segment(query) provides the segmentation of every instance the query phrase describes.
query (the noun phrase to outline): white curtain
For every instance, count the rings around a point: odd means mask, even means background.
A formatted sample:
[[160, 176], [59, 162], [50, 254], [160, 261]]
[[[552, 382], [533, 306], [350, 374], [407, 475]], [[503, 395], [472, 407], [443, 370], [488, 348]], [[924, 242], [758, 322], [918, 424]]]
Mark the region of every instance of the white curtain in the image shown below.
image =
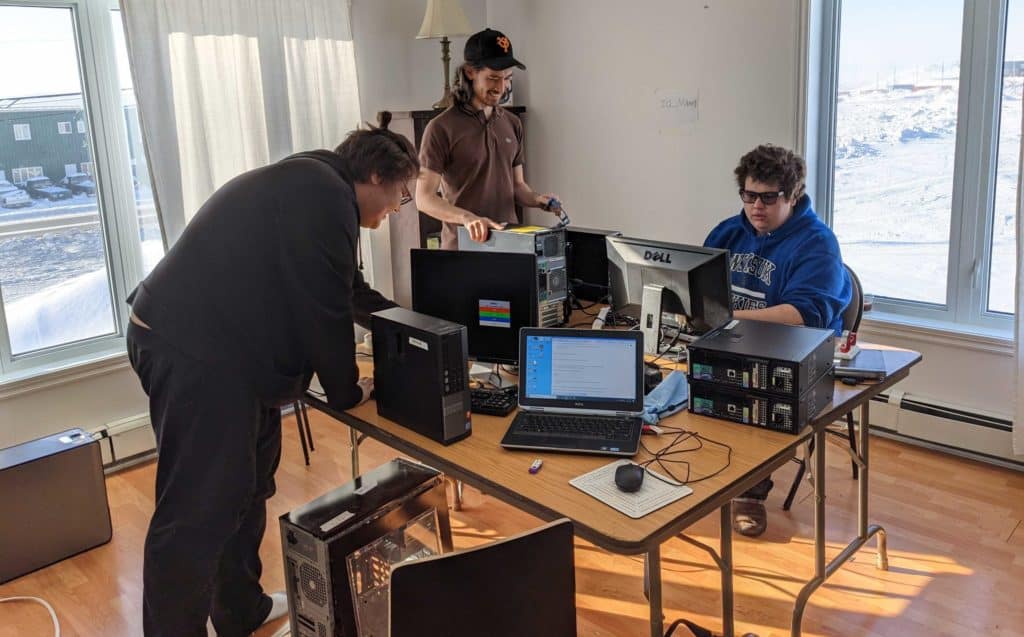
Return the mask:
[[350, 3], [346, 0], [121, 0], [133, 77], [155, 197], [167, 245], [173, 244], [196, 211], [215, 189], [238, 174], [303, 150], [334, 147], [360, 122], [359, 101], [350, 18]]
[[1022, 109], [1022, 130], [1017, 190], [1016, 233], [1016, 293], [1015, 316], [1016, 377], [1016, 406], [1013, 425], [1013, 447], [1015, 455], [1024, 456], [1024, 275], [1021, 270], [1024, 265], [1024, 109]]

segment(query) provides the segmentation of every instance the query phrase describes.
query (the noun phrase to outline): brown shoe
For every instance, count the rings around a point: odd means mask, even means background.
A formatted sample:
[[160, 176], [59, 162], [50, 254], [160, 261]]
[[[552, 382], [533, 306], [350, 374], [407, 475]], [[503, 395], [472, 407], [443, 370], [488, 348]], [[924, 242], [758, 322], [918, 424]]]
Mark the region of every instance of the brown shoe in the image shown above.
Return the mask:
[[747, 537], [757, 537], [763, 534], [767, 527], [767, 514], [763, 501], [747, 498], [737, 498], [732, 501], [733, 529], [738, 533]]

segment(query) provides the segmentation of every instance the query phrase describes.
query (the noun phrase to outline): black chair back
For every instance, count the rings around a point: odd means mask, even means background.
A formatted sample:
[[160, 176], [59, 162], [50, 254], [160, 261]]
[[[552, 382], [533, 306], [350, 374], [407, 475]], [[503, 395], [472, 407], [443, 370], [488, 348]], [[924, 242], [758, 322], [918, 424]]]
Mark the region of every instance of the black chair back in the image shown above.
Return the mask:
[[576, 625], [573, 529], [571, 521], [563, 519], [523, 534], [475, 548], [400, 564], [392, 569], [390, 583], [390, 637], [419, 637], [428, 636], [451, 637], [521, 637], [533, 635], [552, 637], [576, 637]]
[[854, 332], [858, 332], [863, 315], [864, 306], [863, 301], [863, 293], [861, 284], [856, 274], [848, 265], [843, 264], [850, 278], [852, 289], [852, 294], [851, 299], [847, 307], [842, 311], [843, 329]]

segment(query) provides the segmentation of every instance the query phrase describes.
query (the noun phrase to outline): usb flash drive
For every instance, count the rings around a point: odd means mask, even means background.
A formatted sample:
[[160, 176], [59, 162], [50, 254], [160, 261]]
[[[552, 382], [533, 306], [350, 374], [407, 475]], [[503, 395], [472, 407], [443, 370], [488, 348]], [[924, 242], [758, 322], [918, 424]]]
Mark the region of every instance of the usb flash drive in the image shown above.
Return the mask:
[[528, 470], [530, 474], [534, 474], [538, 473], [541, 468], [543, 463], [543, 459], [535, 459], [530, 466]]

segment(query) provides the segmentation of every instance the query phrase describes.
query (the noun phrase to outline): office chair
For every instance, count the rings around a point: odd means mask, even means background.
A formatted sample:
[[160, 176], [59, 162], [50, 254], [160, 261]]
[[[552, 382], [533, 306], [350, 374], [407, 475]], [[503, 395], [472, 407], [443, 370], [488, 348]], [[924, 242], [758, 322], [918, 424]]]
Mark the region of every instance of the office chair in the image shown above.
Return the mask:
[[293, 405], [293, 409], [296, 419], [298, 428], [298, 432], [306, 466], [310, 466], [309, 452], [315, 450], [313, 443], [307, 410], [305, 404], [300, 400], [296, 400]]
[[[851, 300], [842, 313], [843, 321], [843, 329], [853, 332], [858, 332], [864, 311], [864, 303], [862, 287], [858, 277], [848, 265], [843, 264], [851, 280], [852, 293]], [[783, 510], [789, 511], [798, 488], [807, 468], [807, 458], [814, 451], [814, 444], [813, 439], [809, 443], [807, 457], [794, 459], [800, 466], [783, 505]], [[845, 435], [854, 454], [857, 452], [853, 411], [848, 411], [845, 416], [846, 424]], [[857, 463], [851, 460], [853, 479], [858, 479], [859, 473]], [[828, 433], [838, 436], [844, 436], [843, 432], [827, 429]], [[866, 422], [861, 425], [866, 427]]]
[[475, 548], [398, 564], [392, 568], [390, 580], [390, 637], [422, 637], [427, 635], [441, 637], [520, 637], [532, 635], [551, 637], [576, 637], [576, 623], [573, 530], [571, 520], [562, 519], [522, 534]]

